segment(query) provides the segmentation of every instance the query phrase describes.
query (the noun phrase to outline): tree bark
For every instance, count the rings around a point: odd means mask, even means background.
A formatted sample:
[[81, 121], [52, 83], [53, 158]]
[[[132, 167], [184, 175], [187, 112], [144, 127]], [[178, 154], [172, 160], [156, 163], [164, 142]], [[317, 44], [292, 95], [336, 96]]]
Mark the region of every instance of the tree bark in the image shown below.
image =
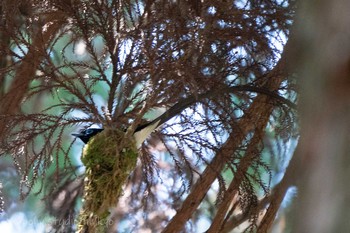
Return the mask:
[[299, 174], [300, 184], [296, 210], [294, 214], [295, 219], [293, 232], [348, 232], [350, 228], [350, 188], [349, 183], [350, 171], [349, 167], [350, 161], [349, 153], [350, 149], [350, 60], [350, 15], [348, 11], [350, 7], [350, 2], [346, 0], [338, 0], [336, 1], [303, 1], [296, 22], [296, 38], [300, 46], [296, 51], [295, 63], [293, 64], [299, 74], [302, 91], [300, 102], [301, 122], [300, 154], [298, 156], [299, 171], [303, 172]]

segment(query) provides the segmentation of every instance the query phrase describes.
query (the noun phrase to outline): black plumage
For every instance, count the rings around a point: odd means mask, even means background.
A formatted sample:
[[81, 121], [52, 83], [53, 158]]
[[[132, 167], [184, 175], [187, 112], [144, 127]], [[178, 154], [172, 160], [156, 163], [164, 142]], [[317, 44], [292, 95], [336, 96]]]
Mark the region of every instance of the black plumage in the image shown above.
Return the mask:
[[90, 128], [88, 129], [83, 130], [79, 133], [73, 133], [72, 135], [77, 137], [82, 140], [86, 145], [90, 139], [90, 138], [103, 131], [105, 129], [101, 128]]

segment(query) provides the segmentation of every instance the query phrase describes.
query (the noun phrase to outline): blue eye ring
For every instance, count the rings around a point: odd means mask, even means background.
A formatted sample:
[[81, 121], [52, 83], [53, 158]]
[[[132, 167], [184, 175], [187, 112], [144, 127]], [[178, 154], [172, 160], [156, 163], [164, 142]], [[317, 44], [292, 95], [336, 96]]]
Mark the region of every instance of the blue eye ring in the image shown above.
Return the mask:
[[85, 134], [89, 135], [87, 134], [91, 134], [95, 131], [92, 129], [87, 129], [85, 130]]

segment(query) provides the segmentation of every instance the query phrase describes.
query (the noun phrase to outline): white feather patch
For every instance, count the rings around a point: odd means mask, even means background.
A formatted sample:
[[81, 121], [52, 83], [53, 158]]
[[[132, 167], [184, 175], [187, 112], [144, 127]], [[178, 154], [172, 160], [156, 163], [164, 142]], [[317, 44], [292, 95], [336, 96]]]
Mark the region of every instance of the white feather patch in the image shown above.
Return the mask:
[[150, 134], [156, 130], [159, 125], [160, 120], [154, 123], [155, 124], [150, 125], [143, 129], [139, 131], [134, 133], [135, 143], [136, 141], [136, 147], [139, 148], [140, 148], [142, 144], [147, 138]]

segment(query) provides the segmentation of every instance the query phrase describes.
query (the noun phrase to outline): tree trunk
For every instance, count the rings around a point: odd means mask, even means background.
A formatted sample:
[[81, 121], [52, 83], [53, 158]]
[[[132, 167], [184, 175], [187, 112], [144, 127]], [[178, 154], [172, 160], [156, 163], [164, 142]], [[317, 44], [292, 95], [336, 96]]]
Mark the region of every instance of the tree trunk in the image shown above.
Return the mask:
[[299, 75], [302, 92], [300, 101], [301, 123], [300, 153], [296, 154], [300, 166], [299, 170], [303, 172], [300, 177], [299, 192], [295, 214], [295, 228], [292, 232], [348, 232], [350, 228], [350, 188], [349, 184], [350, 170], [350, 159], [349, 155], [350, 149], [350, 44], [350, 15], [348, 11], [350, 7], [350, 2], [346, 0], [336, 1], [314, 1], [300, 2], [302, 6], [296, 22], [296, 39], [300, 46], [296, 51], [295, 63]]

